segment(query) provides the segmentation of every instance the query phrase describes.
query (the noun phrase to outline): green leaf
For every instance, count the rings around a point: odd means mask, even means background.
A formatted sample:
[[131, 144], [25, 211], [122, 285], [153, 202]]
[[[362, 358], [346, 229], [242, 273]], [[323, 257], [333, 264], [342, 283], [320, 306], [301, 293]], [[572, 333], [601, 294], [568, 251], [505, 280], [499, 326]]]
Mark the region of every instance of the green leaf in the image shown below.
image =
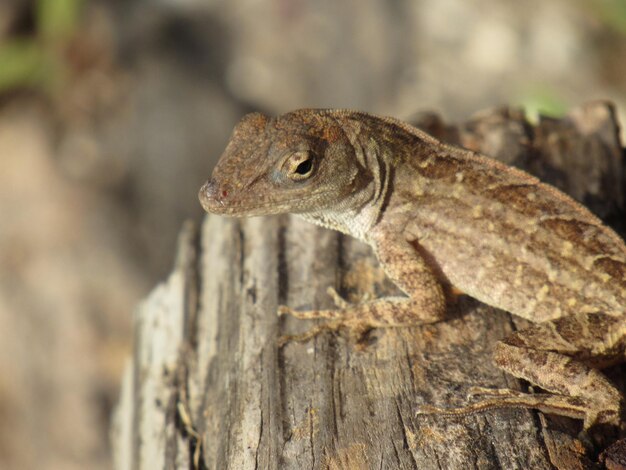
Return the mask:
[[19, 41], [15, 40], [4, 44], [0, 46], [0, 92], [17, 87], [25, 85], [34, 85], [42, 79], [43, 51], [35, 41]]
[[71, 34], [75, 29], [78, 22], [83, 0], [38, 0], [36, 16], [37, 17], [38, 31], [44, 38], [54, 38], [65, 37]]

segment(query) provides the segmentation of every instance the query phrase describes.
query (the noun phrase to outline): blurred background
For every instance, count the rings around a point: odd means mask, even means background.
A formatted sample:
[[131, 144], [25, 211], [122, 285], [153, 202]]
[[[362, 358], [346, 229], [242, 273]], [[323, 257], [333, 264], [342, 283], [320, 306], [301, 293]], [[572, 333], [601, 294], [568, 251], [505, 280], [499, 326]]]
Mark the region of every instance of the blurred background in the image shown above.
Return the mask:
[[626, 3], [622, 0], [528, 0], [522, 3], [487, 0], [102, 0], [0, 0], [0, 469], [103, 469], [111, 467], [108, 428], [125, 358], [130, 352], [132, 309], [153, 285], [166, 277], [174, 258], [175, 239], [183, 220], [202, 218], [195, 194], [223, 149], [235, 122], [252, 109], [274, 114], [301, 107], [349, 107], [406, 118], [419, 111], [436, 111], [449, 121], [459, 121], [484, 108], [506, 104], [524, 106], [532, 117], [539, 111], [556, 115], [589, 99], [610, 99], [616, 103], [623, 123], [626, 111]]

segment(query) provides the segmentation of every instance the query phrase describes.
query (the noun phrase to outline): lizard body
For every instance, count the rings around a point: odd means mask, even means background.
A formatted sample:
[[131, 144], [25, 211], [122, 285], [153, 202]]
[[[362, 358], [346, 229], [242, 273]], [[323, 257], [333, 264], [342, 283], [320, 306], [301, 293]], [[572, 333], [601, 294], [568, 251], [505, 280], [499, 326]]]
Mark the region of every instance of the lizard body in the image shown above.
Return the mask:
[[273, 119], [254, 112], [241, 120], [208, 182], [200, 189], [199, 198], [208, 212], [237, 216], [294, 213], [309, 221], [353, 236], [371, 245], [385, 272], [409, 297], [389, 297], [358, 305], [339, 302], [341, 309], [301, 312], [282, 307], [280, 311], [301, 318], [327, 318], [330, 322], [306, 335], [306, 339], [326, 328], [348, 327], [356, 330], [429, 323], [444, 319], [446, 291], [453, 287], [489, 305], [509, 311], [536, 324], [500, 341], [494, 350], [494, 362], [505, 371], [541, 387], [549, 393], [527, 394], [506, 390], [480, 391], [486, 398], [459, 409], [447, 410], [424, 406], [420, 412], [458, 414], [505, 406], [527, 407], [582, 419], [586, 430], [596, 424], [619, 425], [623, 397], [597, 368], [624, 361], [626, 341], [626, 246], [623, 240], [589, 211], [566, 195], [524, 172], [475, 153], [441, 143], [429, 135], [401, 121], [353, 111], [303, 109]]

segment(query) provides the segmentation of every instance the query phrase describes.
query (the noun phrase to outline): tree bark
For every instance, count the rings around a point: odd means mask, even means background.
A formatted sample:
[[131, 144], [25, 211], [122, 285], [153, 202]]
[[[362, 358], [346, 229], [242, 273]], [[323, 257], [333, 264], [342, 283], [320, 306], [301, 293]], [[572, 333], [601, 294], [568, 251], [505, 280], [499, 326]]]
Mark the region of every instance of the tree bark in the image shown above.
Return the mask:
[[[305, 343], [276, 344], [280, 336], [307, 331], [314, 323], [276, 316], [280, 303], [301, 309], [333, 307], [327, 288], [331, 285], [353, 302], [398, 292], [383, 274], [369, 248], [359, 242], [288, 216], [234, 220], [208, 215], [198, 237], [190, 224], [182, 232], [176, 266], [171, 276], [140, 305], [135, 316], [135, 349], [126, 374], [112, 432], [116, 469], [276, 469], [359, 468], [420, 469], [550, 469], [552, 461], [571, 469], [593, 467], [575, 436], [580, 422], [547, 418], [537, 412], [517, 409], [495, 410], [463, 417], [415, 416], [416, 406], [425, 403], [447, 406], [463, 404], [468, 388], [475, 385], [526, 389], [526, 385], [496, 368], [489, 357], [495, 343], [521, 325], [522, 321], [465, 296], [449, 308], [448, 321], [421, 327], [372, 331], [364, 341], [355, 345], [347, 335], [325, 333]], [[543, 118], [532, 126], [517, 109], [505, 108], [482, 113], [461, 126], [447, 126], [435, 115], [421, 115], [416, 123], [441, 139], [460, 144], [528, 170], [567, 191], [610, 222], [623, 219], [624, 179], [623, 158], [614, 111], [607, 103], [589, 103], [558, 119]]]

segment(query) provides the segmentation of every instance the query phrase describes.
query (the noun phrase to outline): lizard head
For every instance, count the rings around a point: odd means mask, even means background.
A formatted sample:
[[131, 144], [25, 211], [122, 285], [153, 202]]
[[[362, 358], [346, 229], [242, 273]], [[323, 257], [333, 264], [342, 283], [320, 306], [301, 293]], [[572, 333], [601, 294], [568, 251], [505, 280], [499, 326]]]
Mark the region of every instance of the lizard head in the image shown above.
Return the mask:
[[273, 119], [258, 113], [248, 114], [238, 123], [224, 152], [217, 164], [210, 179], [200, 189], [199, 198], [204, 209], [209, 212], [234, 216], [249, 216], [285, 213], [305, 213], [318, 211], [330, 206], [336, 206], [362, 183], [364, 170], [358, 165], [352, 145], [335, 119], [323, 111], [309, 110], [298, 110]]

